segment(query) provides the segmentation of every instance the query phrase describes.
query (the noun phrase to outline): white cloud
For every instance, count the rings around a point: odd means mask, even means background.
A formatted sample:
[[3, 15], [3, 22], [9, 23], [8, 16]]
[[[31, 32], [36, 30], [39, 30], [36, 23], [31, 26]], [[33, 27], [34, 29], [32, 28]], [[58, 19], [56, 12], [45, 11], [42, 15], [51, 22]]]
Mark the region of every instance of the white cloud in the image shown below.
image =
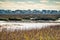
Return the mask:
[[54, 5], [49, 5], [51, 6], [41, 3], [43, 4], [35, 4], [31, 2], [16, 2], [18, 3], [12, 2], [0, 2], [0, 9], [4, 9], [2, 8], [7, 9], [15, 10], [18, 9], [45, 9], [56, 10], [60, 10], [60, 5], [56, 5], [58, 6]]
[[60, 6], [60, 2], [55, 2], [55, 4], [59, 4]]
[[48, 3], [48, 0], [40, 0], [41, 3]]
[[60, 7], [60, 2], [54, 1], [50, 3], [51, 5], [58, 6]]

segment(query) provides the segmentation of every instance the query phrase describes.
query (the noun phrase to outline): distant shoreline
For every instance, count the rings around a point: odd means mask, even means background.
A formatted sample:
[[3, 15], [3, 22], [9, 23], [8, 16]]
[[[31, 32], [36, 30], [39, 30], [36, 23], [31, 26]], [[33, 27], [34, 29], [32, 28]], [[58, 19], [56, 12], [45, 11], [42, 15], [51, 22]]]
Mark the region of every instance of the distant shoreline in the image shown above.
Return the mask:
[[15, 23], [60, 23], [60, 22], [56, 21], [0, 21], [0, 23], [4, 23], [7, 22], [10, 23], [8, 22]]

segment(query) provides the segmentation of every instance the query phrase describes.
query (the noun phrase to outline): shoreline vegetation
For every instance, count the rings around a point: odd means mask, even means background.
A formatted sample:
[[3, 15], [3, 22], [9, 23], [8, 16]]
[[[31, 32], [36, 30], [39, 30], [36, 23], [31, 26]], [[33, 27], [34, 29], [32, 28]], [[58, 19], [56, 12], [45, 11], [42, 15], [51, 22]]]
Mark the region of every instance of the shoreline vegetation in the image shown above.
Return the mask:
[[7, 21], [18, 21], [27, 20], [36, 21], [40, 20], [49, 21], [49, 20], [53, 21], [60, 20], [60, 14], [13, 14], [15, 15], [11, 14], [12, 15], [8, 14], [0, 14], [0, 20]]
[[52, 25], [54, 26], [50, 25], [52, 26], [48, 26], [44, 28], [38, 29], [26, 30], [17, 30], [19, 31], [16, 30], [12, 32], [10, 31], [5, 31], [5, 29], [2, 29], [4, 30], [0, 32], [0, 40], [60, 40], [60, 25]]
[[16, 17], [12, 16], [14, 17], [9, 16], [11, 17], [7, 16], [3, 16], [5, 17], [1, 16], [0, 19], [0, 21], [12, 22], [10, 21], [15, 22], [13, 21], [18, 22], [16, 21], [25, 22], [34, 22], [38, 23], [36, 22], [46, 23], [44, 22], [49, 23], [47, 22], [51, 23], [49, 22], [54, 23], [52, 22], [56, 23], [60, 23], [60, 18], [54, 17], [53, 16], [51, 17], [47, 16], [49, 17], [26, 17], [28, 16], [22, 17]]

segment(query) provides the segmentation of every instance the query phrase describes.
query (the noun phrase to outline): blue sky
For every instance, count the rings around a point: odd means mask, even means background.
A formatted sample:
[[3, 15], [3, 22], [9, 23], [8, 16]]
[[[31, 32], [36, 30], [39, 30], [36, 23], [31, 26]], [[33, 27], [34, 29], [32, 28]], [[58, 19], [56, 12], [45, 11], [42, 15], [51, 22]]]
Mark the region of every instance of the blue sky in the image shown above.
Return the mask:
[[20, 9], [49, 9], [56, 10], [60, 10], [60, 0], [0, 0], [0, 9], [9, 9], [13, 10]]

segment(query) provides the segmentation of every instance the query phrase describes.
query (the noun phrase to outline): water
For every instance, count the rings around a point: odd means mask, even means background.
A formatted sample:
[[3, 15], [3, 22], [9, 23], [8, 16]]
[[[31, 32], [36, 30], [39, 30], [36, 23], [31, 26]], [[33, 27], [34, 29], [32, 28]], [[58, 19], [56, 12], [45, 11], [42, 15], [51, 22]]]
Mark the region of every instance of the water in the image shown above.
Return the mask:
[[26, 23], [20, 22], [12, 22], [0, 21], [0, 26], [1, 26], [0, 30], [4, 29], [5, 28], [8, 30], [27, 30], [36, 29], [40, 29], [48, 26], [55, 25], [60, 25], [60, 23], [31, 23], [27, 22], [29, 23], [24, 22]]

